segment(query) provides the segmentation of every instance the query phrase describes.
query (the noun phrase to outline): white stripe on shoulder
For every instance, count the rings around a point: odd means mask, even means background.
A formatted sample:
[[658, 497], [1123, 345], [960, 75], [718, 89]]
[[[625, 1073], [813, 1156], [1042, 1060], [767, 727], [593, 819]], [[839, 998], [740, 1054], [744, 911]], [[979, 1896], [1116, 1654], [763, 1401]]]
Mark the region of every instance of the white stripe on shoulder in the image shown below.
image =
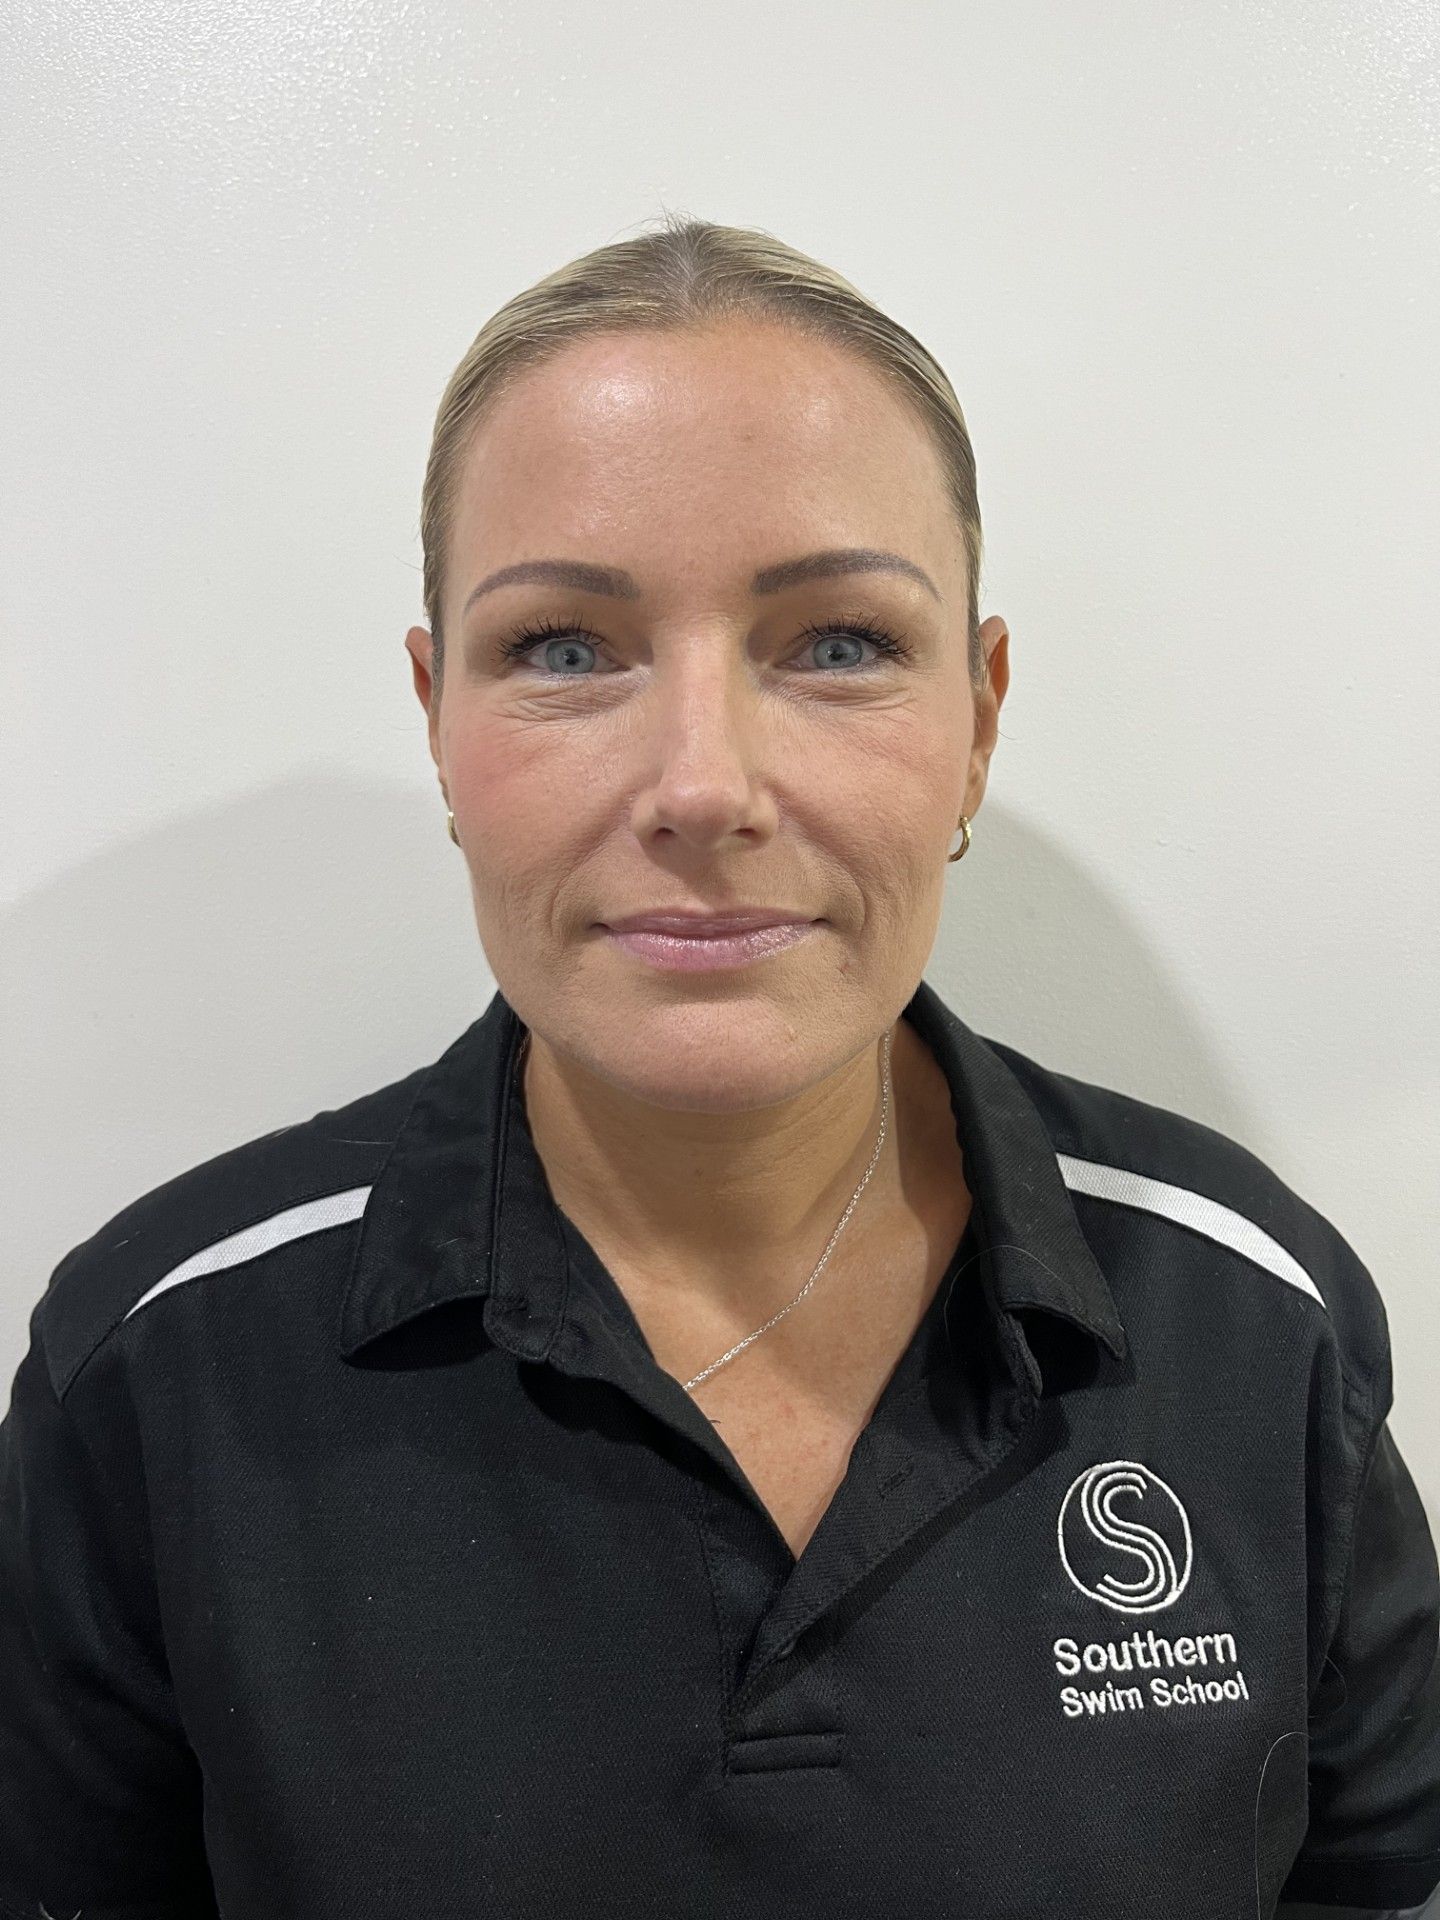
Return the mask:
[[125, 1320], [167, 1289], [196, 1277], [238, 1265], [283, 1244], [355, 1220], [363, 1214], [372, 1187], [364, 1186], [330, 1194], [279, 1212], [198, 1251], [164, 1275], [126, 1312]]
[[1151, 1212], [1170, 1219], [1228, 1247], [1324, 1305], [1324, 1299], [1308, 1274], [1278, 1242], [1247, 1217], [1195, 1192], [1141, 1174], [1060, 1154], [1057, 1158], [1068, 1189]]

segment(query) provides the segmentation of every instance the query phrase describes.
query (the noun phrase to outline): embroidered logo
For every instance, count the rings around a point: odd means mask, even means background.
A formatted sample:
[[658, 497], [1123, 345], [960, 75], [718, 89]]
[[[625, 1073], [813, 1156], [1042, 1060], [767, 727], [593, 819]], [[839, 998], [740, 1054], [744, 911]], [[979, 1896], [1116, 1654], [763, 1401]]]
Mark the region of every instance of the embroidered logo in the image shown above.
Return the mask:
[[[1062, 1504], [1057, 1528], [1060, 1557], [1068, 1577], [1078, 1590], [1110, 1609], [1127, 1614], [1148, 1614], [1170, 1607], [1184, 1591], [1190, 1577], [1193, 1556], [1189, 1521], [1181, 1501], [1160, 1477], [1138, 1461], [1118, 1460], [1095, 1464], [1074, 1479]], [[1143, 1569], [1131, 1578], [1122, 1578], [1117, 1568], [1134, 1572], [1135, 1562]]]

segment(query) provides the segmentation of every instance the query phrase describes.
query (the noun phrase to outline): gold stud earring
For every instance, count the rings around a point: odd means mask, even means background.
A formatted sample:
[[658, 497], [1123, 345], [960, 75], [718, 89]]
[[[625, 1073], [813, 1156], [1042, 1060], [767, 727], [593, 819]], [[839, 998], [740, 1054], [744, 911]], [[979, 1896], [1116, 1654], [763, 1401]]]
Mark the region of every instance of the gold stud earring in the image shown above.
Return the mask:
[[970, 821], [966, 815], [960, 815], [959, 827], [963, 834], [963, 841], [959, 850], [951, 853], [947, 856], [947, 863], [960, 860], [967, 853], [970, 847], [972, 838]]

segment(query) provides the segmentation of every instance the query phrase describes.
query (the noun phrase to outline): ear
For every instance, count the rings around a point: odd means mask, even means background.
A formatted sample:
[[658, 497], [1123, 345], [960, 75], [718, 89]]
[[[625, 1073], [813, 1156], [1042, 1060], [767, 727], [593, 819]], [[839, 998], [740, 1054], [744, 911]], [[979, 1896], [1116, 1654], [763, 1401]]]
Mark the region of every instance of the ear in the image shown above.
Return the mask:
[[412, 626], [407, 633], [404, 644], [412, 659], [412, 676], [416, 693], [427, 714], [429, 746], [435, 765], [440, 768], [438, 712], [434, 697], [432, 672], [433, 640], [428, 630], [421, 626]]
[[987, 782], [989, 762], [998, 741], [999, 712], [1009, 686], [1008, 647], [1008, 629], [1003, 617], [995, 615], [985, 621], [978, 630], [987, 662], [986, 683], [974, 697], [976, 719], [974, 738], [967, 774], [965, 812], [973, 821], [983, 800]]

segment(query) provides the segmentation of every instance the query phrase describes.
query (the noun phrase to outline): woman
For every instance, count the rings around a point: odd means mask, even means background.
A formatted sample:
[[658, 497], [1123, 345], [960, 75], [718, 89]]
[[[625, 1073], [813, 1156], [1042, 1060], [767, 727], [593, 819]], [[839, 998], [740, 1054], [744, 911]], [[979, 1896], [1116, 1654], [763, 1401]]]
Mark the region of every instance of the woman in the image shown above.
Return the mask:
[[441, 1059], [370, 1095], [222, 1155], [143, 1197], [62, 1261], [35, 1310], [0, 1454], [0, 1912], [120, 1920], [509, 1915], [1230, 1915], [1419, 1908], [1440, 1878], [1440, 1699], [1436, 1561], [1416, 1491], [1385, 1425], [1392, 1389], [1384, 1306], [1337, 1230], [1238, 1144], [1182, 1116], [1054, 1071], [972, 1031], [923, 980], [951, 867], [970, 849], [1009, 678], [1006, 622], [977, 616], [981, 537], [972, 451], [953, 388], [923, 346], [837, 275], [763, 234], [674, 220], [552, 274], [489, 320], [443, 395], [423, 495], [425, 627], [405, 642], [496, 995]]

